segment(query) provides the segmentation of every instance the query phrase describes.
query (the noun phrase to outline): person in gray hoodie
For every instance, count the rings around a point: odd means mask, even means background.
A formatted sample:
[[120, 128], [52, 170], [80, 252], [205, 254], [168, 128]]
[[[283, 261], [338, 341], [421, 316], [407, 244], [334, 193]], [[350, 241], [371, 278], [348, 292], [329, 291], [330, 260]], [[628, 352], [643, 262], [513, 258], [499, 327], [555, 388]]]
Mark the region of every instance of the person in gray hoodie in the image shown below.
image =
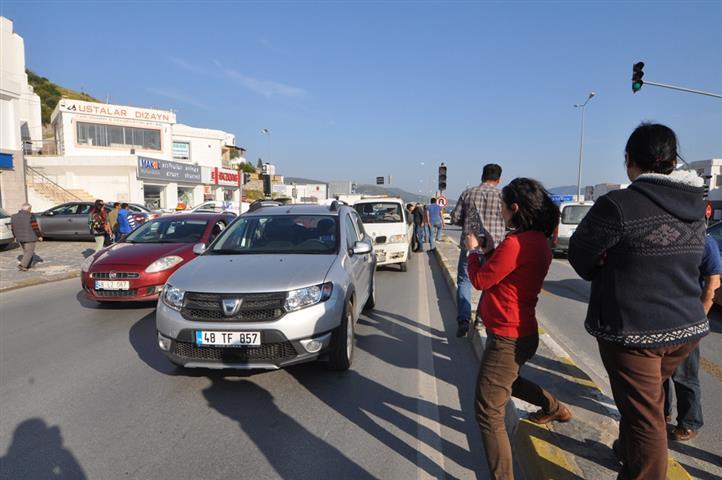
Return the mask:
[[26, 271], [30, 269], [36, 246], [36, 242], [43, 240], [38, 224], [34, 216], [31, 212], [31, 205], [25, 202], [19, 211], [11, 217], [11, 226], [14, 237], [23, 249], [23, 256], [18, 267], [19, 270]]

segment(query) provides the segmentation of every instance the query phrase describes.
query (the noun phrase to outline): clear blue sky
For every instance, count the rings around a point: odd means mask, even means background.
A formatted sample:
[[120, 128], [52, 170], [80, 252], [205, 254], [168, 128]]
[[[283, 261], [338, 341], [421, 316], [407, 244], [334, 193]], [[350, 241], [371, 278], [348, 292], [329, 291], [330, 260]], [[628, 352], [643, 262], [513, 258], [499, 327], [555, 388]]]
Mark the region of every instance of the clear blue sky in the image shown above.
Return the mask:
[[[449, 195], [456, 196], [467, 184], [477, 184], [483, 163], [501, 163], [506, 181], [517, 176], [536, 177], [549, 187], [576, 184], [581, 112], [571, 107], [593, 90], [598, 94], [588, 105], [583, 184], [624, 181], [623, 148], [630, 131], [642, 120], [662, 121], [678, 132], [683, 157], [689, 161], [722, 156], [722, 100], [647, 86], [634, 96], [631, 91], [631, 64], [644, 60], [646, 79], [722, 92], [722, 2], [534, 2], [256, 2], [86, 1], [40, 2], [3, 0], [0, 13], [15, 21], [15, 30], [25, 38], [28, 67], [58, 83], [121, 104], [177, 109], [179, 123], [234, 132], [251, 162], [263, 157], [278, 165], [282, 174], [327, 180], [342, 179], [371, 182], [376, 175], [393, 175], [394, 184], [411, 191], [426, 190], [441, 160], [449, 167]], [[263, 127], [271, 130], [270, 154], [267, 139], [259, 132]]]

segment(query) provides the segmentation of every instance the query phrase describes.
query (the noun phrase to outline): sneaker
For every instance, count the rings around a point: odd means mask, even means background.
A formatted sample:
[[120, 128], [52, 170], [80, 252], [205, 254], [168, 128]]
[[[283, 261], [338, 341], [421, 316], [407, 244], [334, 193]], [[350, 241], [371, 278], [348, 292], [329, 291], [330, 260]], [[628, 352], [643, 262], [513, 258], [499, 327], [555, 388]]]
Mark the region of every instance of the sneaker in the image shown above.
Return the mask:
[[542, 425], [549, 423], [552, 421], [567, 422], [571, 420], [573, 415], [570, 409], [566, 406], [560, 404], [558, 410], [554, 413], [545, 413], [542, 409], [530, 415], [528, 418], [531, 422]]
[[696, 437], [698, 433], [697, 431], [686, 428], [678, 425], [672, 430], [671, 434], [671, 438], [676, 441], [682, 441], [680, 442], [688, 441]]
[[470, 322], [466, 321], [464, 322], [460, 322], [458, 325], [457, 331], [456, 333], [456, 337], [460, 338], [466, 336], [469, 330], [469, 323]]

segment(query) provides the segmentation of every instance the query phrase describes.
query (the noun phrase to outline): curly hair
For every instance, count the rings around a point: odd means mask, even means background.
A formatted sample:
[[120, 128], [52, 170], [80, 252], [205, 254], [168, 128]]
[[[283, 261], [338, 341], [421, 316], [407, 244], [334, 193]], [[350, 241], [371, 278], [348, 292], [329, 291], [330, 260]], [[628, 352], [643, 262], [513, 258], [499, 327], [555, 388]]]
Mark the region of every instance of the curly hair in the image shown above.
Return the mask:
[[512, 226], [519, 231], [533, 230], [542, 232], [548, 237], [552, 235], [559, 222], [560, 216], [559, 208], [551, 199], [549, 195], [540, 182], [527, 178], [516, 178], [502, 189], [502, 200], [510, 210], [512, 204], [517, 203], [518, 209], [511, 218]]

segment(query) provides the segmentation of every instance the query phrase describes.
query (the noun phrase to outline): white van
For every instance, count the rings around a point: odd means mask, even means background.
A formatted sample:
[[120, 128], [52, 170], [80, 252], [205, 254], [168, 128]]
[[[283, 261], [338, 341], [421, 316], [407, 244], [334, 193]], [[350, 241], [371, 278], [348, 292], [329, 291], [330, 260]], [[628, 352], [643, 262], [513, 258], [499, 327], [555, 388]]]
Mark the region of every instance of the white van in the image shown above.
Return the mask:
[[559, 207], [560, 211], [560, 221], [552, 239], [552, 248], [555, 253], [567, 253], [569, 246], [569, 241], [572, 235], [581, 221], [592, 207], [595, 202], [587, 201], [582, 202], [562, 202]]
[[365, 197], [353, 203], [353, 207], [360, 216], [366, 231], [372, 239], [377, 262], [377, 266], [392, 264], [399, 264], [401, 272], [407, 271], [407, 263], [410, 253], [411, 238], [413, 231], [413, 224], [401, 198], [383, 197]]

